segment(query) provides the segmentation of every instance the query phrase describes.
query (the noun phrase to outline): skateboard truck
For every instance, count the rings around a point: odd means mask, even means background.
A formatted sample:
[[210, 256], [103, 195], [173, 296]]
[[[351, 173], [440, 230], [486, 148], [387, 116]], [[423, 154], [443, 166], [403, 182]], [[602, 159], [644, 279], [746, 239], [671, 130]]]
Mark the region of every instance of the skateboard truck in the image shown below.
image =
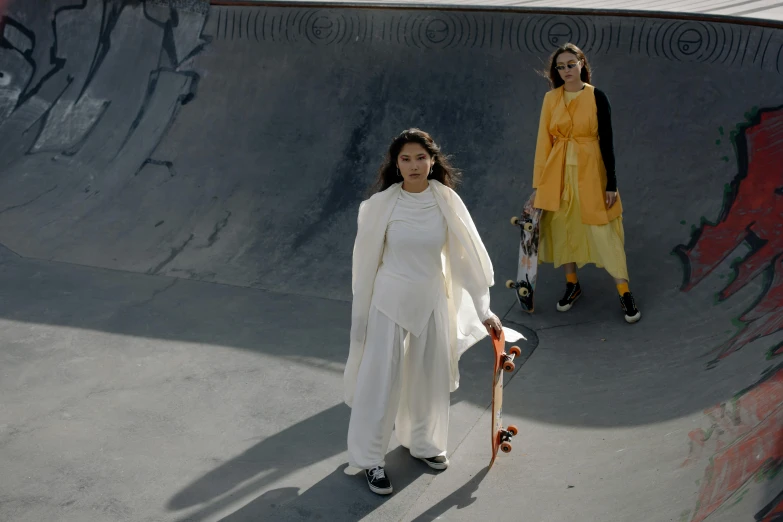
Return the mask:
[[514, 425], [509, 425], [506, 430], [501, 430], [498, 435], [500, 444], [500, 450], [506, 453], [510, 453], [512, 449], [512, 446], [509, 440], [514, 436], [518, 434], [518, 428]]
[[509, 353], [503, 353], [503, 369], [508, 372], [513, 372], [515, 368], [515, 365], [513, 361], [516, 357], [521, 355], [521, 349], [517, 346], [512, 346], [509, 351]]
[[506, 280], [506, 287], [510, 289], [517, 288], [518, 294], [522, 297], [527, 297], [530, 293], [529, 283], [526, 282], [518, 283], [513, 280]]
[[512, 225], [520, 226], [527, 232], [533, 232], [534, 226], [532, 220], [528, 218], [523, 221], [517, 216], [513, 216], [510, 221]]

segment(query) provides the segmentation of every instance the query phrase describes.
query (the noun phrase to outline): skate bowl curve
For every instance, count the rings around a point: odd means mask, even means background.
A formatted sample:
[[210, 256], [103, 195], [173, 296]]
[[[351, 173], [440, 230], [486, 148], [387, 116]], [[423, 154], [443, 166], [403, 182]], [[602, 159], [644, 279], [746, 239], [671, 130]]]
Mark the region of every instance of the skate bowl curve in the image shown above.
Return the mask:
[[[470, 209], [494, 263], [493, 310], [511, 326], [523, 329], [535, 351], [508, 384], [504, 415], [524, 419], [541, 430], [565, 430], [564, 440], [578, 440], [580, 431], [626, 430], [642, 436], [653, 453], [665, 445], [671, 469], [700, 481], [687, 520], [739, 520], [725, 506], [755, 504], [747, 512], [774, 520], [783, 454], [783, 132], [783, 28], [773, 23], [614, 13], [312, 5], [216, 5], [197, 1], [57, 2], [42, 10], [21, 2], [11, 4], [0, 42], [0, 235], [3, 264], [53, 263], [91, 273], [91, 269], [197, 287], [205, 296], [235, 288], [266, 293], [270, 310], [293, 296], [312, 307], [286, 311], [327, 333], [316, 349], [298, 351], [338, 375], [347, 352], [348, 310], [356, 213], [392, 136], [411, 125], [430, 131], [465, 174], [459, 193]], [[541, 267], [536, 315], [522, 315], [504, 281], [516, 274], [518, 231], [508, 223], [529, 193], [538, 115], [547, 84], [538, 73], [552, 48], [570, 40], [584, 49], [592, 63], [594, 84], [606, 92], [612, 104], [619, 190], [622, 194], [630, 284], [644, 317], [638, 325], [625, 325], [611, 279], [596, 268], [579, 272], [585, 295], [568, 315], [553, 308], [564, 287], [562, 272]], [[15, 307], [9, 300], [1, 318], [21, 323], [70, 327], [161, 341], [206, 342], [219, 335], [197, 327], [171, 330], [164, 319], [134, 324], [75, 313], [50, 313], [46, 306]], [[463, 361], [463, 385], [454, 400], [483, 407], [483, 343]], [[267, 330], [219, 342], [253, 354]]]

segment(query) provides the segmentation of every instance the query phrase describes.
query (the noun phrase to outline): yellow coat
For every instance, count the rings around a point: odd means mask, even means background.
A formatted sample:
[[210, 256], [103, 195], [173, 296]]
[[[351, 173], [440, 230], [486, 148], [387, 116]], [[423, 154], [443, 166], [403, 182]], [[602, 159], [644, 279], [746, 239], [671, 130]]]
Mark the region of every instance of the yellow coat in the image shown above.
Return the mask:
[[610, 209], [606, 208], [605, 199], [607, 178], [606, 171], [599, 147], [597, 111], [593, 86], [586, 83], [584, 92], [566, 106], [562, 86], [549, 92], [545, 95], [541, 112], [534, 165], [533, 187], [537, 190], [534, 207], [549, 211], [559, 211], [564, 181], [567, 145], [570, 140], [577, 149], [578, 163], [578, 186], [582, 223], [590, 225], [605, 225], [623, 213], [619, 193], [616, 202]]

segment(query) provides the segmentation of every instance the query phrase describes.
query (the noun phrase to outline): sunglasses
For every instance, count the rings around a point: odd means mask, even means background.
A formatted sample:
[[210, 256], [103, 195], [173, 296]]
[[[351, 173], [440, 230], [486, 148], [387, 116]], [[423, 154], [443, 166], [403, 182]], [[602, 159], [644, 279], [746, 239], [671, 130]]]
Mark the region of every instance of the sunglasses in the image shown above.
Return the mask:
[[555, 68], [559, 71], [565, 70], [566, 68], [571, 69], [577, 67], [578, 63], [579, 62], [569, 62], [568, 64], [564, 65], [556, 65]]

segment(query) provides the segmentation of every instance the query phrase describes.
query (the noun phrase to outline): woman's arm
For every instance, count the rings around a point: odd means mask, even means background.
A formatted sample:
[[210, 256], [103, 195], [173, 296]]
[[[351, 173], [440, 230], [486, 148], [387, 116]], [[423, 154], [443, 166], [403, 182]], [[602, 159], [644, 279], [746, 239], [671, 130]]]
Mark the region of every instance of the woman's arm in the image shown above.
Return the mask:
[[613, 144], [613, 133], [611, 117], [611, 106], [607, 96], [600, 90], [596, 88], [594, 91], [596, 101], [599, 141], [599, 145], [606, 171], [607, 179], [606, 192], [615, 192], [617, 189], [617, 184], [615, 168], [615, 158]]
[[383, 237], [375, 237], [373, 218], [377, 217], [378, 210], [377, 205], [371, 205], [371, 200], [361, 202], [357, 219], [357, 232], [352, 255], [352, 306], [351, 339], [356, 342], [363, 342], [367, 326], [368, 316], [374, 283], [383, 252]]
[[[502, 325], [499, 319], [490, 309], [490, 287], [494, 281], [492, 263], [486, 250], [470, 213], [462, 200], [456, 192], [446, 186], [442, 193], [445, 199], [446, 206], [447, 220], [454, 228], [450, 230], [448, 244], [447, 243], [451, 280], [457, 280], [472, 302], [479, 319], [487, 329], [494, 329], [498, 335], [502, 329]], [[451, 216], [458, 218], [452, 221]]]

